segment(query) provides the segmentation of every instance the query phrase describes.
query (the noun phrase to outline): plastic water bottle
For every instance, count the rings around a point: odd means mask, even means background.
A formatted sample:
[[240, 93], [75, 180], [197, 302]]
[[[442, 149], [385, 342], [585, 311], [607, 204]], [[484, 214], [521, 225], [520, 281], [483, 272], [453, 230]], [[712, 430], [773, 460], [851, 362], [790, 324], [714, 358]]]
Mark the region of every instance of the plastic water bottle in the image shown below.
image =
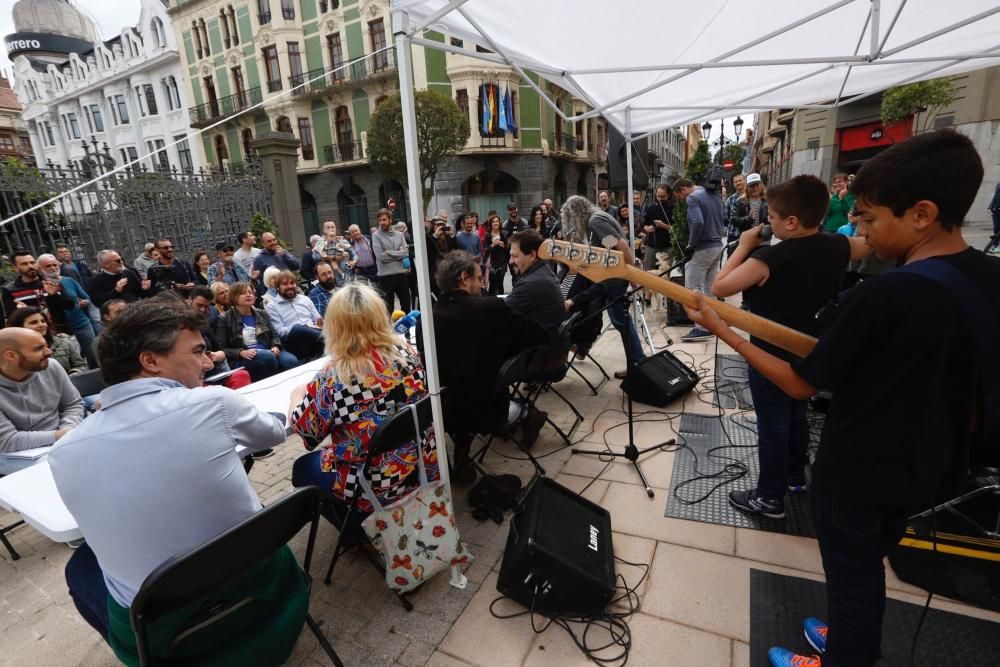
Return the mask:
[[409, 331], [412, 327], [415, 327], [420, 316], [420, 310], [412, 310], [396, 322], [394, 326], [395, 333], [408, 337]]

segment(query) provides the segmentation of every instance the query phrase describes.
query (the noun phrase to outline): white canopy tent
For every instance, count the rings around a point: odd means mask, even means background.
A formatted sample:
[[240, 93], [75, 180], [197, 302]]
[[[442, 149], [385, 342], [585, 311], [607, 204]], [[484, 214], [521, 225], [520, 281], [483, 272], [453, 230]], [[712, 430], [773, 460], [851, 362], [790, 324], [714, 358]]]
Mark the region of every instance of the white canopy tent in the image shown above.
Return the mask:
[[[757, 4], [739, 0], [703, 0], [694, 3], [662, 0], [392, 0], [410, 192], [421, 192], [414, 109], [411, 44], [452, 52], [514, 68], [525, 85], [531, 85], [562, 120], [575, 121], [601, 115], [621, 131], [629, 143], [656, 131], [714, 118], [803, 106], [832, 108], [908, 82], [950, 75], [1000, 64], [1000, 4], [995, 0], [965, 0], [944, 4], [936, 0], [772, 0]], [[532, 71], [587, 102], [593, 109], [577, 116], [565, 114], [525, 72]], [[437, 433], [443, 433], [432, 317], [421, 318]], [[425, 236], [415, 232], [420, 304], [431, 303]], [[481, 45], [494, 53], [484, 53], [424, 38], [424, 30], [434, 30]], [[424, 217], [419, 197], [410, 197], [410, 219], [418, 226]], [[627, 155], [627, 181], [632, 182], [632, 149]], [[440, 447], [443, 474], [448, 469], [444, 448]], [[648, 38], [653, 27], [659, 30], [660, 40]]]

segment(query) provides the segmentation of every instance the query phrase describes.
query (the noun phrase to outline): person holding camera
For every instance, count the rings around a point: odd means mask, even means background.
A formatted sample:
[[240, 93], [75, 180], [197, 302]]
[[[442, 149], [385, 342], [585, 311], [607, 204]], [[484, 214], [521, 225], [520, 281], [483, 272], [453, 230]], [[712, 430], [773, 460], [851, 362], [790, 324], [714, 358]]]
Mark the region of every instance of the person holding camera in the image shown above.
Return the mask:
[[167, 239], [159, 239], [156, 246], [160, 256], [158, 263], [148, 269], [147, 274], [153, 293], [158, 293], [168, 289], [176, 289], [184, 298], [188, 298], [190, 291], [195, 285], [196, 281], [194, 271], [191, 266], [185, 261], [175, 257], [175, 249], [171, 241]]
[[38, 307], [46, 316], [51, 317], [57, 314], [61, 316], [64, 312], [76, 308], [76, 303], [67, 294], [63, 293], [58, 279], [43, 279], [40, 273], [34, 256], [28, 250], [17, 250], [13, 256], [14, 267], [18, 275], [13, 281], [3, 286], [1, 293], [5, 322], [17, 308], [28, 306]]

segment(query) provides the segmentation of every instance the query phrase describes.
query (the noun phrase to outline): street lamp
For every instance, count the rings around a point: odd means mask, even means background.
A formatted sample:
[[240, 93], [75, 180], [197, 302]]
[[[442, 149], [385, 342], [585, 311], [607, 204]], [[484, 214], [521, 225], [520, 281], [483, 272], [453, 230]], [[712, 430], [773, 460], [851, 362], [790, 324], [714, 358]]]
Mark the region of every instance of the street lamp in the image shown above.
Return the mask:
[[745, 122], [738, 115], [737, 117], [733, 124], [736, 135], [736, 140], [739, 141], [739, 138], [742, 132], [742, 128]]
[[712, 128], [712, 124], [707, 121], [702, 125], [703, 134], [706, 141], [709, 139]]
[[[728, 145], [738, 143], [744, 123], [741, 117], [737, 116], [733, 123], [735, 134], [735, 139], [730, 139], [725, 136], [725, 130], [724, 119], [720, 121], [720, 138], [710, 144], [717, 148], [721, 149]], [[702, 127], [703, 131], [707, 127], [710, 132], [711, 124], [707, 122]]]

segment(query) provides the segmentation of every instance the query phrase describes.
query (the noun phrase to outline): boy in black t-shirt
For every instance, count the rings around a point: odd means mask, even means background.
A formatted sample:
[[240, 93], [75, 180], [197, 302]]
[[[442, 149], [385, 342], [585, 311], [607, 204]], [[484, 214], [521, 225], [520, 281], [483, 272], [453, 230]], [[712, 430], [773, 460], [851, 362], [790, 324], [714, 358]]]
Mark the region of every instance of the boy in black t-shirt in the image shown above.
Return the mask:
[[[952, 290], [931, 277], [908, 271], [892, 271], [869, 279], [853, 290], [834, 323], [806, 358], [789, 363], [735, 334], [703, 300], [688, 313], [696, 322], [715, 333], [790, 397], [807, 398], [823, 388], [833, 393], [810, 484], [810, 504], [826, 576], [828, 625], [806, 618], [806, 637], [822, 655], [824, 667], [872, 665], [879, 657], [885, 594], [883, 559], [902, 537], [909, 515], [933, 505], [937, 498], [955, 497], [954, 482], [967, 476], [969, 437], [983, 362], [974, 326]], [[907, 266], [932, 257], [958, 270], [974, 285], [995, 313], [1000, 314], [1000, 261], [967, 246], [960, 229], [983, 178], [983, 165], [969, 138], [944, 130], [920, 135], [893, 146], [865, 163], [852, 186], [860, 216], [857, 232], [882, 259], [896, 259]], [[777, 646], [768, 652], [774, 665], [819, 665], [819, 659], [800, 658]]]
[[[750, 312], [806, 333], [817, 334], [815, 314], [838, 293], [847, 262], [871, 252], [862, 239], [822, 233], [820, 227], [828, 205], [827, 187], [822, 180], [802, 174], [774, 187], [769, 196], [768, 220], [775, 236], [783, 242], [758, 248], [761, 226], [755, 226], [741, 234], [739, 243], [717, 276], [712, 288], [715, 296], [724, 297], [743, 291], [745, 304]], [[801, 492], [806, 490], [805, 471], [809, 434], [806, 412], [807, 400], [791, 397], [755, 369], [749, 368], [749, 383], [757, 418], [758, 450], [760, 473], [756, 488], [729, 492], [729, 502], [740, 510], [777, 519], [783, 519], [785, 491]], [[752, 337], [750, 342], [782, 359], [791, 360], [793, 355]]]

